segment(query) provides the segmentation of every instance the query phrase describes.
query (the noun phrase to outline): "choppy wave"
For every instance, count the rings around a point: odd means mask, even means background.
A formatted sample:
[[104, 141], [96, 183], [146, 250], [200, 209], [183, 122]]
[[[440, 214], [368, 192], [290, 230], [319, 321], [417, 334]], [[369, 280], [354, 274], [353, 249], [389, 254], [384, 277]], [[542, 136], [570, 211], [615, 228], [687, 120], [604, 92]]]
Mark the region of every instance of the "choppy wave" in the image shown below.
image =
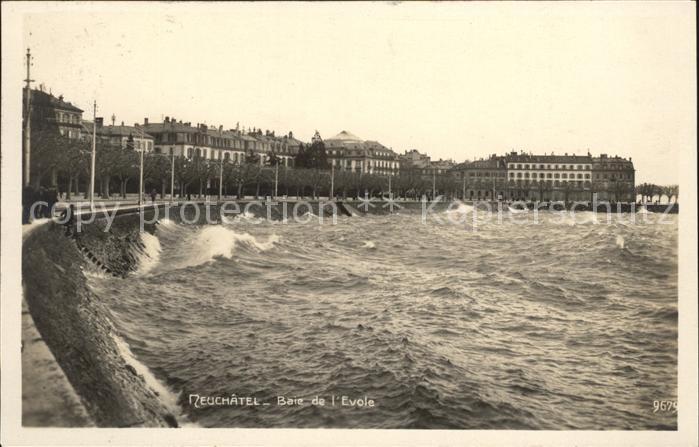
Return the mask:
[[143, 231], [140, 235], [142, 245], [138, 251], [138, 267], [137, 274], [146, 274], [152, 270], [158, 263], [160, 258], [161, 248], [160, 242], [157, 236], [151, 234]]
[[243, 218], [233, 224], [197, 227], [161, 222], [155, 234], [160, 243], [159, 260], [145, 275], [128, 278], [90, 277], [90, 284], [108, 303], [135, 356], [178, 395], [251, 395], [273, 403], [278, 395], [295, 397], [364, 396], [377, 400], [374, 408], [269, 407], [263, 411], [227, 407], [196, 411], [180, 396], [178, 403], [189, 418], [206, 427], [297, 427], [571, 429], [669, 429], [676, 426], [675, 415], [651, 413], [653, 397], [676, 398], [677, 324], [677, 221], [672, 217], [669, 225], [617, 222], [596, 226], [589, 214], [581, 213], [583, 225], [563, 220], [555, 213], [543, 213], [540, 224], [480, 221], [476, 231], [438, 222], [422, 225], [419, 215], [343, 219], [336, 225], [275, 225]]

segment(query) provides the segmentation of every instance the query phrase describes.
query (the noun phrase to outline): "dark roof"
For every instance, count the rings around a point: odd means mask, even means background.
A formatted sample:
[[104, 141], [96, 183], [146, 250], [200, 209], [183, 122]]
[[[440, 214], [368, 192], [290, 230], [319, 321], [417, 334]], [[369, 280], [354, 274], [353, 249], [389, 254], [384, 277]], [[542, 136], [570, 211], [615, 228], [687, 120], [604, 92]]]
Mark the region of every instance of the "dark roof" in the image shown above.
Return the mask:
[[127, 126], [123, 126], [119, 125], [115, 126], [109, 125], [111, 126], [103, 126], [97, 128], [97, 133], [101, 135], [112, 136], [129, 136], [147, 138], [153, 139], [154, 137], [148, 133], [141, 127]]
[[592, 163], [592, 157], [588, 155], [540, 155], [518, 154], [509, 154], [505, 156], [507, 162], [545, 163]]
[[145, 129], [149, 133], [178, 132], [184, 132], [195, 133], [201, 130], [197, 128], [186, 124], [173, 121], [168, 122], [143, 124], [141, 127]]
[[[52, 107], [57, 109], [82, 113], [84, 111], [69, 102], [63, 100], [62, 96], [56, 97], [51, 94], [36, 89], [32, 89], [31, 100], [33, 104], [48, 107]], [[23, 95], [26, 94], [26, 89], [23, 89]]]
[[284, 136], [286, 137], [283, 138], [285, 139], [288, 146], [299, 146], [304, 143], [303, 142], [293, 137]]

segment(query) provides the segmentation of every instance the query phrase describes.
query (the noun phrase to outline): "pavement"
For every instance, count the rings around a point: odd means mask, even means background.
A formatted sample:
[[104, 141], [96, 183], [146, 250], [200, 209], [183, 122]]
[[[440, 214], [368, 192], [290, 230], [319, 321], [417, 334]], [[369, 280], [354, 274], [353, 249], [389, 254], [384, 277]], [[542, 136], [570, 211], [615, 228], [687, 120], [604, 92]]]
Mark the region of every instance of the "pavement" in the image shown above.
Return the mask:
[[23, 299], [22, 304], [22, 425], [26, 427], [90, 427], [94, 425], [80, 399], [38, 331], [30, 314], [26, 303]]

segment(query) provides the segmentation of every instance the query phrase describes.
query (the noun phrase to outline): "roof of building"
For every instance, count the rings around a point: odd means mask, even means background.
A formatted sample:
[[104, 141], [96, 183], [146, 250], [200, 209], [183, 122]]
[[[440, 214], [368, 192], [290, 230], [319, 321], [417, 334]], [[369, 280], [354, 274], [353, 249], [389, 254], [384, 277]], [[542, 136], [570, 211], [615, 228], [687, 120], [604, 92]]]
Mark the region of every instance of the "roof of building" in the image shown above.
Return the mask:
[[338, 140], [352, 142], [350, 141], [358, 142], [358, 143], [363, 141], [363, 140], [350, 132], [343, 130], [342, 131], [333, 137], [326, 140]]
[[[38, 105], [49, 106], [58, 109], [69, 111], [82, 113], [84, 111], [71, 103], [63, 100], [63, 96], [56, 97], [51, 94], [38, 89], [32, 89], [31, 100], [33, 104]], [[24, 93], [27, 89], [22, 89]]]
[[169, 122], [143, 124], [142, 126], [146, 131], [150, 133], [177, 132], [184, 132], [195, 133], [201, 130], [196, 127], [192, 127], [189, 123], [184, 123], [173, 121], [167, 121]]
[[368, 140], [364, 142], [368, 149], [371, 149], [385, 151], [394, 154], [394, 151], [377, 141], [369, 140]]
[[505, 156], [507, 162], [550, 163], [591, 163], [593, 158], [589, 155], [546, 155], [516, 154], [510, 153]]
[[114, 126], [113, 124], [109, 126], [103, 126], [97, 128], [97, 133], [102, 135], [117, 136], [129, 136], [154, 139], [154, 137], [146, 132], [140, 127], [129, 126], [121, 125]]
[[303, 142], [293, 137], [285, 136], [284, 135], [284, 139], [285, 139], [288, 146], [299, 146], [304, 143]]

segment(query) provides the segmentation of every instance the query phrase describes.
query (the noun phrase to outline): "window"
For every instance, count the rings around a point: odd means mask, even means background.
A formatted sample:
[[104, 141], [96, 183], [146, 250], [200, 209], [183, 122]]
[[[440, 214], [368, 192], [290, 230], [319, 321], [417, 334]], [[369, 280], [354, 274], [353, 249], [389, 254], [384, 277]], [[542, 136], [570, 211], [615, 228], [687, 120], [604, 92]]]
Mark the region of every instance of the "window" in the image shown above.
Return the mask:
[[529, 169], [529, 165], [527, 164], [525, 164], [525, 169]]
[[552, 178], [552, 174], [550, 173], [548, 173], [547, 176], [547, 178], [550, 178], [548, 179]]
[[562, 176], [563, 179], [566, 179], [567, 177], [567, 173], [563, 173]]
[[522, 165], [521, 164], [517, 164], [517, 167], [518, 169], [522, 169]]
[[585, 176], [586, 179], [590, 179], [590, 174], [588, 173], [586, 173]]

